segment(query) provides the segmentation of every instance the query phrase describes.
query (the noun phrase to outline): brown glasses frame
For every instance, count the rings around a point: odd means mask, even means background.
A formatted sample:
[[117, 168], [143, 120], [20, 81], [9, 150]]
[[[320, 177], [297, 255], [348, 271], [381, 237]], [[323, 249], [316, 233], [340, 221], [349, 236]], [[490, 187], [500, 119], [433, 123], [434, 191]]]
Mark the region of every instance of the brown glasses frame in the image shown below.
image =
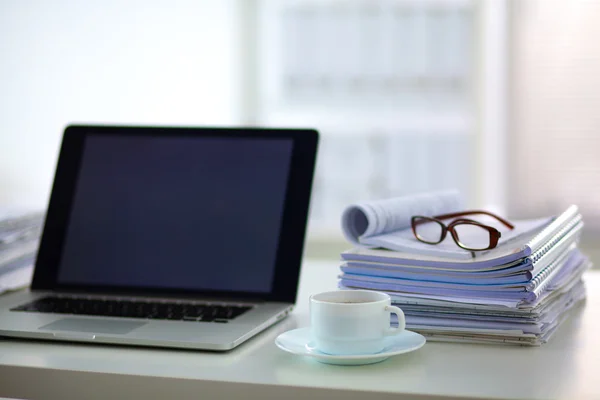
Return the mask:
[[[413, 216], [411, 219], [411, 225], [413, 233], [416, 239], [424, 243], [435, 245], [440, 243], [446, 238], [448, 231], [457, 245], [461, 248], [471, 251], [482, 251], [492, 249], [496, 247], [501, 236], [501, 232], [495, 228], [471, 219], [465, 218], [459, 218], [465, 216], [482, 214], [490, 216], [496, 219], [511, 230], [515, 228], [510, 222], [490, 212], [481, 210], [474, 210], [440, 215], [432, 217], [422, 216]], [[459, 225], [475, 225], [487, 230], [489, 233], [490, 242], [488, 247], [475, 249], [467, 246], [460, 242], [458, 234], [454, 228]], [[418, 235], [417, 230], [419, 224], [434, 222], [440, 225], [442, 229], [439, 241], [428, 241]], [[457, 219], [446, 225], [442, 220], [456, 217]]]

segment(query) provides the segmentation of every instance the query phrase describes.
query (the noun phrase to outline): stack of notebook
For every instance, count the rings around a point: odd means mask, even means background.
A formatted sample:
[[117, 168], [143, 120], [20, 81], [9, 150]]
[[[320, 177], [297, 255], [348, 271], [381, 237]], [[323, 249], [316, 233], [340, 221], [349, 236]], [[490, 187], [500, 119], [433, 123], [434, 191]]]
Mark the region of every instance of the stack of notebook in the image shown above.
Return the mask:
[[14, 290], [30, 284], [34, 264], [39, 242], [43, 221], [43, 213], [37, 212], [6, 210], [0, 209], [0, 293], [10, 290]]
[[340, 280], [340, 288], [380, 290], [391, 295], [393, 303], [404, 310], [408, 328], [424, 335], [430, 340], [465, 342], [539, 345], [547, 341], [573, 308], [585, 299], [585, 289], [581, 274], [592, 265], [576, 246], [584, 223], [575, 205], [557, 216], [532, 220], [512, 221], [515, 229], [503, 231], [497, 247], [491, 250], [474, 252], [461, 249], [449, 237], [436, 246], [417, 241], [410, 227], [410, 216], [415, 215], [432, 216], [464, 210], [457, 192], [443, 192], [355, 205], [345, 211], [342, 220], [345, 235], [356, 247], [343, 253]]

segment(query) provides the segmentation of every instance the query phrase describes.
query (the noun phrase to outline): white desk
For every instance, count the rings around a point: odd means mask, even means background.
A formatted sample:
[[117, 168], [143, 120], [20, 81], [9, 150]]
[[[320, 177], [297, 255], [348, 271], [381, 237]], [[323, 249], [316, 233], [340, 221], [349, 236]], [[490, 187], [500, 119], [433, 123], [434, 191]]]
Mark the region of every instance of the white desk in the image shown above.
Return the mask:
[[518, 398], [600, 399], [600, 272], [587, 273], [589, 298], [585, 307], [579, 310], [561, 327], [549, 344], [539, 348], [504, 347], [500, 346], [430, 343], [418, 351], [392, 358], [378, 364], [355, 367], [334, 366], [321, 364], [312, 359], [300, 358], [279, 350], [274, 344], [275, 337], [285, 330], [307, 325], [308, 294], [333, 289], [336, 285], [337, 263], [308, 263], [303, 270], [299, 297], [300, 303], [292, 316], [229, 353], [216, 353], [4, 340], [0, 340], [0, 397], [65, 399], [70, 398], [102, 399], [113, 398], [234, 398], [273, 399], [318, 398], [361, 399]]

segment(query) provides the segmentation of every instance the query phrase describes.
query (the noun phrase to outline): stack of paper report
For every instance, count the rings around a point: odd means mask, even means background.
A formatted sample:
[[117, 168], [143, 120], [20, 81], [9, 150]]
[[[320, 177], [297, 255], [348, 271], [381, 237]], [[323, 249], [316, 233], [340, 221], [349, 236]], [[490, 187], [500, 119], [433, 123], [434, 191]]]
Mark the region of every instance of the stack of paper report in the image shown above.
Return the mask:
[[[430, 340], [461, 342], [539, 345], [546, 342], [573, 308], [585, 300], [585, 289], [581, 274], [592, 266], [589, 259], [578, 250], [577, 244], [584, 224], [576, 206], [572, 206], [557, 217], [546, 219], [542, 225], [523, 233], [491, 250], [483, 252], [468, 252], [454, 246], [469, 257], [465, 257], [448, 244], [449, 254], [440, 256], [440, 248], [434, 255], [428, 254], [425, 245], [413, 238], [415, 251], [409, 252], [410, 236], [402, 235], [404, 251], [369, 248], [362, 243], [360, 235], [354, 236], [346, 229], [346, 236], [358, 246], [343, 253], [339, 287], [347, 289], [366, 289], [383, 291], [391, 295], [393, 304], [404, 309], [408, 328], [424, 335]], [[419, 205], [412, 204], [410, 214], [425, 214], [418, 211]], [[372, 224], [374, 220], [365, 215], [362, 226]], [[434, 210], [430, 215], [442, 214], [448, 210]], [[350, 226], [352, 221], [345, 220], [344, 227]], [[382, 233], [375, 230], [374, 236]]]
[[40, 212], [0, 209], [0, 293], [10, 290], [14, 290], [26, 286], [30, 283], [43, 222], [43, 213]]

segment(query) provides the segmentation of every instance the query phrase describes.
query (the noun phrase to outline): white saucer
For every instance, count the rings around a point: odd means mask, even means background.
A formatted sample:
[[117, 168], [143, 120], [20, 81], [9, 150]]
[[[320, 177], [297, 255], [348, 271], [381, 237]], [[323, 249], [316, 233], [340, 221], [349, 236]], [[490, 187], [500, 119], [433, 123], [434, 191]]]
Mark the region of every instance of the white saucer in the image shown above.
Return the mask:
[[383, 351], [375, 354], [357, 355], [332, 355], [320, 352], [314, 348], [314, 344], [311, 341], [310, 328], [301, 328], [288, 331], [281, 334], [276, 338], [275, 342], [278, 347], [283, 350], [293, 354], [311, 357], [322, 363], [340, 365], [360, 365], [377, 363], [383, 361], [392, 356], [410, 352], [419, 349], [425, 344], [426, 340], [421, 334], [406, 330], [398, 335], [384, 337], [385, 347]]

